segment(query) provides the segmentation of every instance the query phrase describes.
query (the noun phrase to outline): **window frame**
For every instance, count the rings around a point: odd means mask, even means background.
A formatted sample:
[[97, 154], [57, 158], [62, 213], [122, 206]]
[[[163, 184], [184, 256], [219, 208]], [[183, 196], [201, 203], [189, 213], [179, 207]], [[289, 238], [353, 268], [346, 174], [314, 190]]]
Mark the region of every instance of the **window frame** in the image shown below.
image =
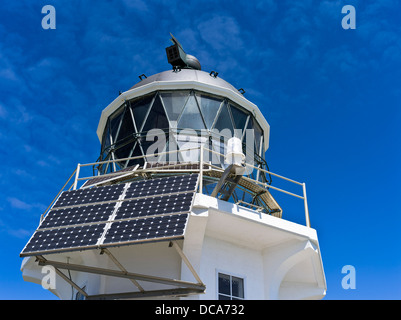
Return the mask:
[[[246, 290], [246, 277], [243, 275], [225, 271], [225, 270], [216, 269], [216, 277], [215, 275], [216, 281], [216, 300], [219, 300], [219, 295], [222, 295], [229, 298], [229, 300], [246, 300], [246, 295], [247, 297]], [[220, 293], [219, 290], [219, 276], [220, 274], [225, 275], [230, 277], [230, 295], [228, 295], [224, 293]], [[233, 296], [232, 291], [232, 279], [233, 277], [237, 278], [242, 279], [243, 283], [243, 298], [235, 296]]]

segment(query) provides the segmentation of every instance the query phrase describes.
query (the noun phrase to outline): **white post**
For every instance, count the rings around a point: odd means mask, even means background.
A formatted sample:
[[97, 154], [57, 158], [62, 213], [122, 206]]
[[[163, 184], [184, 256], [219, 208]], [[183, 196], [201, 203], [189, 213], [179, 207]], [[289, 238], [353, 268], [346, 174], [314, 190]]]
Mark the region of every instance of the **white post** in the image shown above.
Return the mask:
[[305, 211], [306, 225], [308, 227], [310, 227], [310, 220], [308, 207], [307, 200], [306, 191], [306, 187], [305, 183], [302, 183], [303, 189], [303, 195]]
[[73, 190], [76, 190], [77, 186], [78, 178], [80, 170], [80, 163], [78, 163], [76, 171], [75, 179], [74, 184]]
[[200, 149], [200, 169], [200, 176], [199, 189], [199, 193], [202, 194], [203, 184], [203, 144], [201, 144]]

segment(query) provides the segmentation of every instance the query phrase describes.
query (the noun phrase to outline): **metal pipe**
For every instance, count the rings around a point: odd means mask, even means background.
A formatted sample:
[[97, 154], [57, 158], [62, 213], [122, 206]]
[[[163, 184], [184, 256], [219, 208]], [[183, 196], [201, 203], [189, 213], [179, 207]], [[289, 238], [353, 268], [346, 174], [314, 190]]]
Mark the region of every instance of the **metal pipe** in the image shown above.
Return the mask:
[[201, 143], [200, 150], [200, 159], [199, 168], [200, 176], [199, 189], [199, 193], [202, 194], [203, 184], [203, 146]]
[[[90, 166], [108, 163], [112, 163], [122, 161], [132, 160], [142, 158], [146, 158], [146, 155], [140, 155], [142, 156], [129, 157], [125, 158], [121, 158], [114, 160], [98, 161], [100, 162], [82, 164], [81, 166]], [[200, 148], [198, 147], [193, 147], [195, 148], [190, 148], [182, 150], [174, 150], [162, 152], [159, 152], [151, 155], [159, 156], [160, 155], [168, 154], [176, 152], [177, 153], [184, 151], [198, 150]]]
[[184, 262], [190, 270], [193, 275], [200, 285], [204, 285], [202, 281], [197, 273], [187, 258], [182, 250], [179, 246], [175, 241], [171, 241], [171, 242], [173, 246], [181, 257]]
[[204, 290], [198, 289], [178, 288], [173, 289], [155, 290], [140, 292], [128, 292], [109, 294], [105, 294], [93, 295], [86, 297], [86, 300], [101, 300], [124, 299], [132, 299], [145, 298], [158, 297], [156, 298], [165, 297], [186, 296], [194, 294], [200, 294], [204, 293]]
[[45, 214], [52, 205], [57, 198], [61, 193], [73, 176], [75, 174], [76, 170], [77, 169], [75, 169], [66, 182], [55, 197], [54, 198], [52, 201], [43, 213], [42, 216], [46, 215]]
[[[107, 248], [103, 248], [102, 251], [106, 253], [109, 257], [117, 266], [120, 270], [126, 273], [127, 273], [127, 271], [121, 264]], [[134, 279], [130, 279], [133, 284], [142, 292], [144, 292], [145, 291], [141, 285]]]
[[269, 185], [268, 187], [281, 192], [285, 193], [298, 198], [303, 199], [305, 199], [302, 196], [292, 193], [276, 187]]
[[305, 211], [306, 225], [307, 227], [311, 227], [310, 222], [309, 212], [308, 208], [306, 192], [306, 185], [307, 184], [303, 183], [303, 195]]
[[[79, 292], [86, 297], [88, 297], [88, 294], [83, 290], [74, 282], [70, 279], [63, 273], [57, 268], [53, 266], [55, 271], [59, 276], [73, 287]], [[39, 260], [38, 264], [41, 265], [47, 261], [43, 256], [37, 256], [38, 262]]]
[[104, 275], [124, 278], [157, 283], [182, 287], [204, 290], [205, 286], [203, 285], [185, 281], [154, 276], [145, 275], [133, 273], [107, 269], [82, 265], [70, 264], [55, 261], [51, 261], [47, 260], [46, 261], [40, 260], [38, 265], [51, 265], [58, 268], [77, 271]]
[[75, 178], [73, 190], [76, 190], [77, 186], [77, 183], [80, 170], [80, 163], [77, 164], [77, 165]]
[[261, 168], [256, 167], [252, 165], [245, 163], [245, 165], [261, 171], [267, 173], [268, 173], [279, 178], [283, 179], [288, 181], [302, 186], [302, 183], [299, 182], [285, 177], [274, 173], [263, 169]]

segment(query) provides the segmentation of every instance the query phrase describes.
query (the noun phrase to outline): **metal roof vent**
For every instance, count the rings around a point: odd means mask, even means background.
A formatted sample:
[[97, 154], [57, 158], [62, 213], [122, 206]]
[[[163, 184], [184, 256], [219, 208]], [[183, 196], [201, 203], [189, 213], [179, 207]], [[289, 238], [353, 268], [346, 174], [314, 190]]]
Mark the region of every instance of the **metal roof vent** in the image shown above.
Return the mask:
[[201, 70], [201, 66], [199, 60], [195, 57], [191, 55], [185, 53], [181, 45], [175, 37], [170, 33], [172, 38], [170, 39], [173, 43], [173, 45], [166, 48], [166, 52], [168, 61], [173, 67], [173, 69], [180, 68], [186, 68], [190, 69]]

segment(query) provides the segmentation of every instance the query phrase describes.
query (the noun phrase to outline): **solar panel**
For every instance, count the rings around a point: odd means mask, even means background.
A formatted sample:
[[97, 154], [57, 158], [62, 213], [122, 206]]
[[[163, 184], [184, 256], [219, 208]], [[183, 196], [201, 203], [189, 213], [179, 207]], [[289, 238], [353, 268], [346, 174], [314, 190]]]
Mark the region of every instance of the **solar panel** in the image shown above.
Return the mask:
[[78, 250], [108, 246], [136, 243], [144, 241], [158, 241], [167, 238], [183, 237], [185, 228], [197, 186], [198, 174], [192, 174], [181, 176], [173, 176], [114, 185], [76, 190], [63, 192], [57, 200], [23, 250], [21, 256], [50, 253], [54, 252]]
[[161, 194], [182, 192], [187, 191], [195, 191], [196, 186], [197, 182], [197, 174], [191, 174], [193, 175], [177, 176], [173, 176], [169, 177], [150, 180], [145, 180], [134, 183], [128, 188], [126, 192], [125, 199], [148, 196], [153, 195]]
[[53, 208], [75, 206], [85, 204], [100, 202], [104, 202], [113, 200], [117, 200], [122, 193], [125, 184], [118, 184], [116, 185], [106, 186], [87, 189], [81, 189], [69, 191], [64, 191], [59, 198], [53, 207]]
[[152, 215], [160, 215], [168, 213], [172, 213], [189, 212], [192, 202], [193, 197], [193, 193], [191, 194], [177, 194], [165, 196], [161, 196], [141, 199], [137, 199], [126, 201], [124, 201], [117, 211], [115, 218], [116, 220], [147, 216]]
[[180, 214], [176, 215], [161, 216], [157, 217], [122, 221], [113, 223], [107, 233], [103, 243], [108, 244], [121, 245], [123, 242], [127, 244], [145, 240], [147, 241], [156, 239], [161, 240], [167, 237], [169, 238], [183, 236], [188, 216], [188, 214]]
[[84, 249], [90, 247], [94, 247], [104, 231], [104, 225], [91, 225], [62, 228], [57, 228], [49, 230], [37, 230], [32, 237], [22, 252], [29, 253], [27, 252], [38, 253], [43, 253], [55, 251], [66, 250], [74, 248]]
[[107, 221], [110, 215], [112, 214], [115, 207], [115, 203], [104, 203], [106, 204], [94, 205], [87, 205], [79, 207], [71, 207], [59, 209], [54, 209], [49, 212], [41, 223], [38, 229], [58, 227], [70, 225], [92, 223], [96, 222]]

